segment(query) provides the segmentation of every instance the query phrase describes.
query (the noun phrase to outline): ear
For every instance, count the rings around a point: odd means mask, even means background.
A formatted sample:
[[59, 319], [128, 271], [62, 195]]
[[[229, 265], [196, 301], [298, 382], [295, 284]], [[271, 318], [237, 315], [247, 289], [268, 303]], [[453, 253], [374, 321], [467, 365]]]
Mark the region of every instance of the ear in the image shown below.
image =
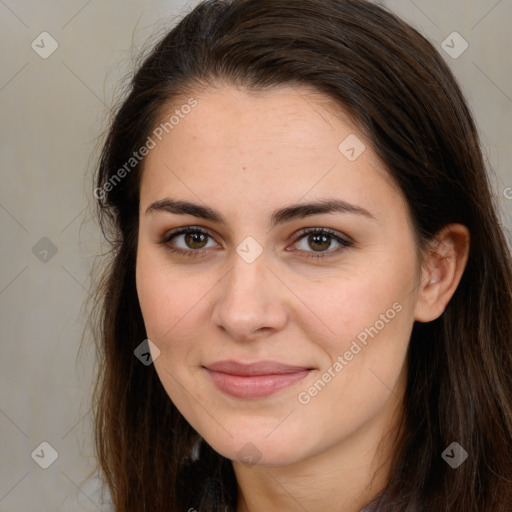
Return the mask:
[[457, 288], [466, 266], [469, 252], [470, 240], [469, 230], [461, 224], [448, 224], [435, 237], [425, 259], [421, 272], [421, 277], [415, 310], [415, 320], [422, 322], [430, 322], [441, 316]]

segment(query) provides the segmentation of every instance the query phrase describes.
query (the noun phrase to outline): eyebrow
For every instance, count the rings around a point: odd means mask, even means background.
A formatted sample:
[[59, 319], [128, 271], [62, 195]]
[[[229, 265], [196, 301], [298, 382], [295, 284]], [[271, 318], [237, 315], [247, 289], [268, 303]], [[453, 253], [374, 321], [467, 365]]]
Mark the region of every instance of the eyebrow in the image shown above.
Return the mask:
[[[360, 215], [372, 220], [376, 220], [374, 216], [367, 210], [359, 206], [337, 199], [326, 199], [321, 201], [287, 206], [283, 208], [276, 210], [272, 213], [270, 224], [271, 228], [294, 219], [304, 218], [318, 214], [339, 213], [346, 213]], [[191, 215], [203, 219], [212, 221], [220, 224], [227, 225], [226, 218], [220, 213], [209, 207], [193, 203], [188, 201], [174, 200], [169, 198], [165, 198], [154, 202], [146, 209], [146, 215], [153, 212], [160, 211], [181, 215]]]

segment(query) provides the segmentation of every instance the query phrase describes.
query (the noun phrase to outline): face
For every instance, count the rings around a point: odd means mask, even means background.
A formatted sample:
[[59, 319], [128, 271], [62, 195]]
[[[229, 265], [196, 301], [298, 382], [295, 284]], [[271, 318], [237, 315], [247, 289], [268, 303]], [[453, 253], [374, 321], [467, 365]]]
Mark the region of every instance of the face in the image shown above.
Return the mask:
[[[136, 272], [137, 290], [148, 337], [160, 351], [153, 364], [170, 398], [195, 430], [219, 453], [235, 461], [274, 465], [297, 463], [344, 446], [384, 419], [392, 418], [405, 383], [405, 356], [414, 320], [419, 270], [416, 247], [406, 204], [368, 142], [344, 114], [311, 89], [283, 87], [255, 94], [226, 85], [194, 95], [197, 104], [157, 141], [146, 158], [140, 188], [140, 218]], [[175, 102], [162, 117], [167, 120], [181, 106]]]

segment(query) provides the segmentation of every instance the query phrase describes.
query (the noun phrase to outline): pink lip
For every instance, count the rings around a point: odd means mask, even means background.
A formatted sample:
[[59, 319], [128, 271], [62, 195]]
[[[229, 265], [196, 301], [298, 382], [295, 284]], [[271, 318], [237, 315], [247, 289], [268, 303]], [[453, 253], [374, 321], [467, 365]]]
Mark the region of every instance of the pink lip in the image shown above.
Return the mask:
[[301, 380], [308, 375], [312, 368], [297, 366], [292, 366], [272, 361], [259, 361], [247, 364], [230, 361], [221, 361], [204, 367], [219, 390], [237, 398], [260, 398], [268, 396]]

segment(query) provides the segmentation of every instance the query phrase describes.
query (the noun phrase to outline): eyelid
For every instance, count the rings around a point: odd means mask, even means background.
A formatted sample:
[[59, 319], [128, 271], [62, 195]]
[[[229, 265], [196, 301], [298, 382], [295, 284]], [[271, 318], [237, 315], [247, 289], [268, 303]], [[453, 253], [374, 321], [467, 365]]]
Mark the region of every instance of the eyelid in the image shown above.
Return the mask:
[[[309, 255], [308, 257], [318, 258], [333, 256], [339, 253], [340, 251], [354, 246], [354, 241], [346, 235], [335, 230], [316, 226], [303, 228], [294, 234], [294, 240], [292, 245], [294, 245], [308, 235], [313, 234], [325, 234], [329, 236], [342, 246], [333, 250], [321, 251], [310, 251], [298, 250]], [[168, 243], [175, 237], [192, 232], [193, 233], [201, 233], [212, 239], [217, 243], [216, 237], [212, 235], [209, 229], [200, 226], [191, 225], [187, 226], [183, 226], [167, 232], [162, 236], [158, 243], [173, 252], [189, 256], [200, 256], [210, 251], [214, 248], [198, 249], [183, 249], [176, 247], [171, 247]], [[288, 252], [296, 252], [295, 248]]]
[[295, 235], [295, 243], [306, 235], [313, 234], [326, 234], [339, 241], [342, 243], [349, 245], [353, 245], [354, 241], [348, 236], [343, 233], [337, 231], [329, 228], [317, 227], [309, 227], [300, 229]]
[[[213, 240], [217, 243], [215, 235], [214, 237], [209, 229], [199, 226], [192, 225], [188, 226], [183, 226], [179, 228], [174, 229], [167, 232], [159, 239], [158, 243], [164, 245], [168, 244], [172, 239], [178, 236], [189, 233], [199, 233], [205, 235]], [[189, 252], [196, 252], [203, 251], [206, 249], [190, 249]], [[205, 250], [212, 249], [209, 248]]]
[[[300, 249], [297, 251], [304, 253], [306, 258], [313, 258], [316, 260], [323, 258], [337, 257], [341, 252], [354, 246], [355, 244], [350, 237], [330, 228], [316, 227], [302, 228], [298, 233], [295, 234], [295, 239], [292, 245], [296, 244], [305, 238], [309, 235], [326, 235], [339, 244], [339, 247], [333, 249], [329, 249], [325, 251], [305, 251]], [[290, 252], [296, 251], [298, 249], [286, 249]]]

